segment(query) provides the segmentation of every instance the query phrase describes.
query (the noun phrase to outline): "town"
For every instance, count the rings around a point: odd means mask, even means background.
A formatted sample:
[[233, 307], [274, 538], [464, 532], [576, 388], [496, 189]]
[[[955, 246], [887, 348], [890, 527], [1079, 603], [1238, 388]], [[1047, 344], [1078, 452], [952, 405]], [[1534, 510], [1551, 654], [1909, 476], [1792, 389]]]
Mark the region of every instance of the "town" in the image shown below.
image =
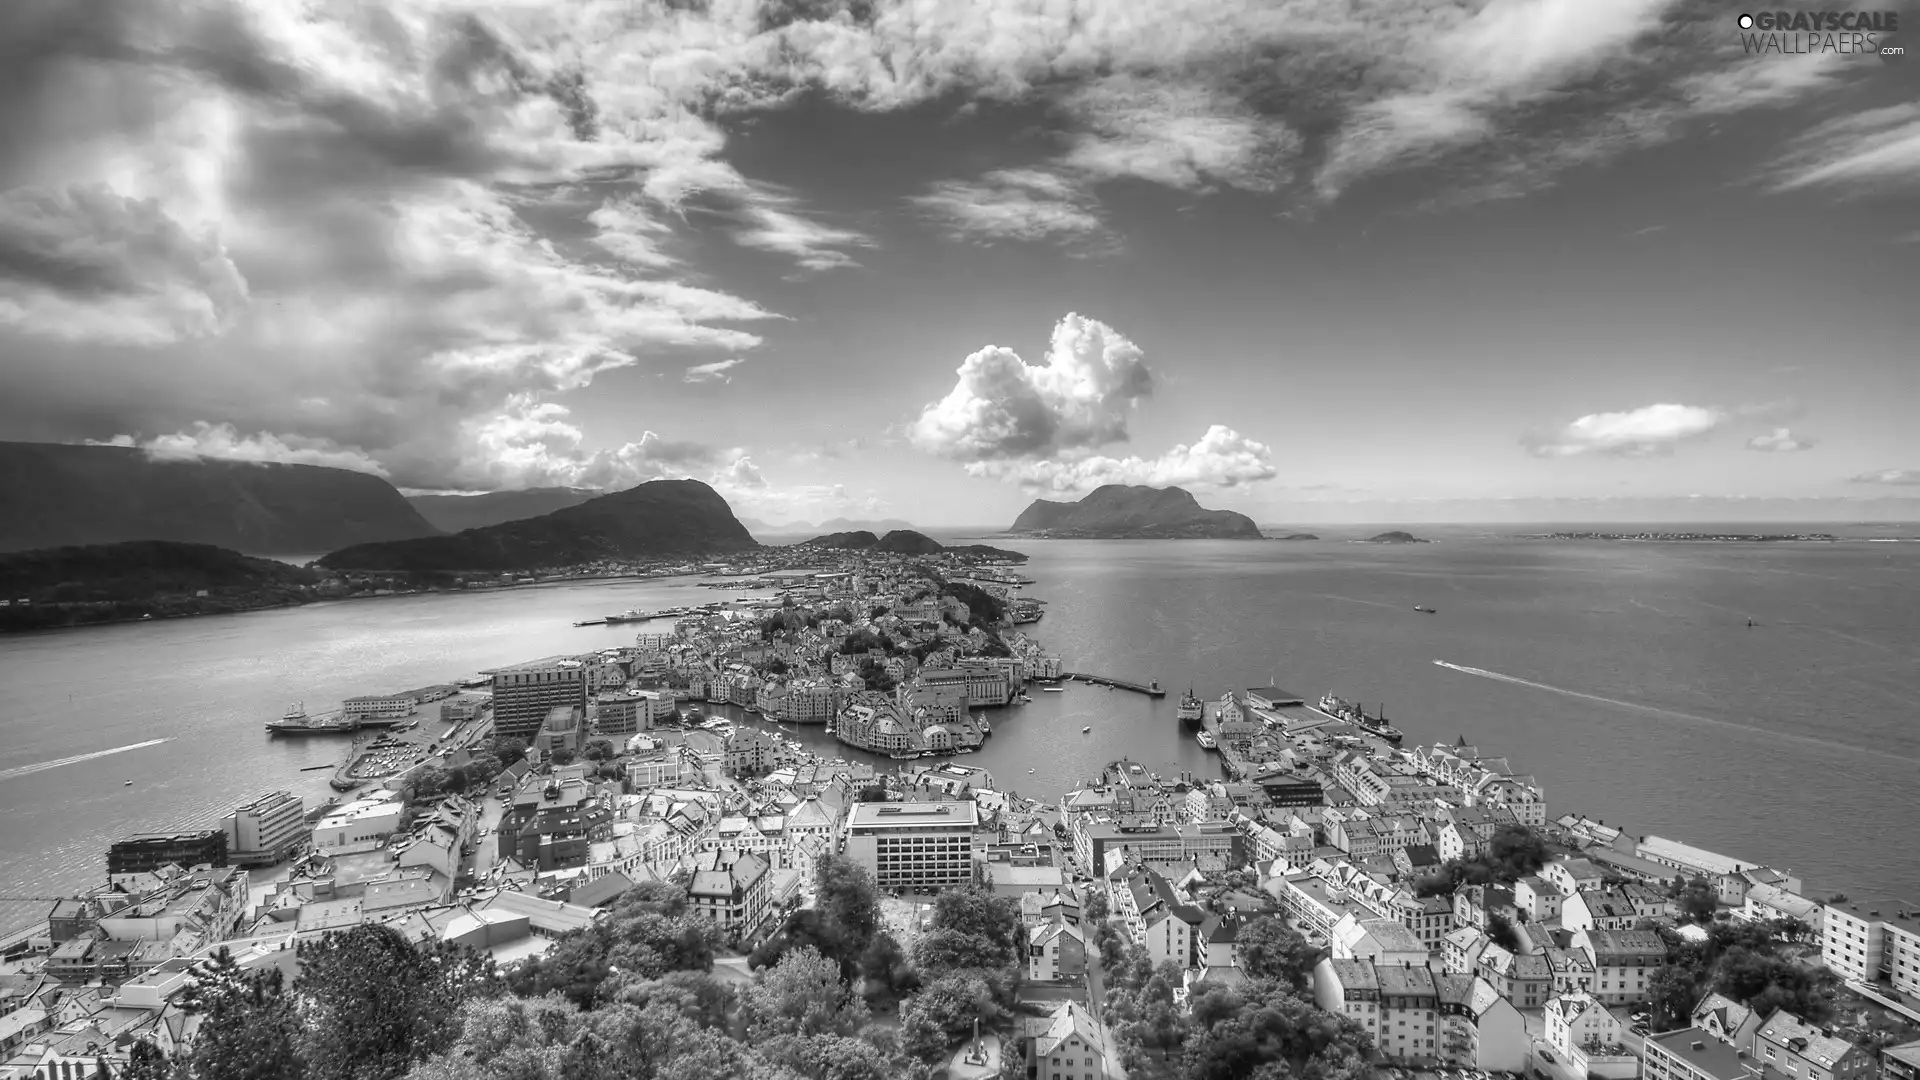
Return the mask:
[[[323, 719], [291, 709], [266, 738], [356, 732], [322, 806], [270, 789], [208, 825], [127, 837], [110, 846], [100, 886], [50, 903], [45, 922], [7, 942], [0, 977], [0, 1079], [157, 1075], [155, 1062], [192, 1062], [188, 1076], [220, 1076], [221, 1025], [264, 1016], [284, 979], [325, 1001], [327, 973], [374, 940], [484, 960], [497, 993], [560, 995], [580, 1015], [633, 1004], [685, 972], [721, 998], [706, 1027], [867, 1040], [831, 1073], [795, 1068], [792, 1075], [1125, 1078], [1290, 1074], [1440, 1080], [1848, 1080], [1920, 1078], [1920, 904], [1808, 891], [1792, 872], [1571, 813], [1550, 816], [1543, 786], [1493, 749], [1450, 743], [1410, 747], [1385, 718], [1328, 694], [1312, 701], [1271, 684], [1184, 697], [1171, 723], [1214, 753], [1220, 777], [1165, 773], [1121, 757], [1070, 790], [1037, 799], [967, 761], [1032, 694], [1072, 677], [1160, 694], [1158, 683], [1075, 674], [1023, 629], [1044, 612], [1008, 559], [950, 552], [915, 555], [785, 549], [778, 558], [686, 568], [767, 597], [685, 607], [668, 630], [645, 624], [631, 646], [531, 660], [432, 687], [351, 698]], [[445, 1034], [356, 1075], [395, 1075], [466, 1038], [450, 1001], [438, 1015]], [[809, 996], [859, 1018], [766, 1026]], [[797, 737], [816, 727], [848, 750], [830, 758]]]

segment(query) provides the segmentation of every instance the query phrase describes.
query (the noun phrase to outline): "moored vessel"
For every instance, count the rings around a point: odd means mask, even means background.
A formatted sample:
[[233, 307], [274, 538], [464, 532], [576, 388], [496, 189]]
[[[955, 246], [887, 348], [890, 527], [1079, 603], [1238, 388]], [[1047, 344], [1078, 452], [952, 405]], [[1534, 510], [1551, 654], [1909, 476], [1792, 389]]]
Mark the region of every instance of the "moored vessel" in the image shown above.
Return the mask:
[[276, 734], [318, 734], [349, 733], [359, 729], [358, 720], [347, 718], [341, 710], [316, 717], [311, 716], [305, 711], [303, 703], [295, 702], [277, 721], [269, 721], [265, 726], [268, 732]]
[[1202, 748], [1210, 750], [1217, 749], [1218, 744], [1216, 739], [1212, 732], [1203, 729], [1196, 734], [1196, 741]]
[[1180, 721], [1197, 723], [1203, 719], [1204, 707], [1202, 700], [1198, 698], [1191, 687], [1181, 700], [1176, 710], [1176, 716]]

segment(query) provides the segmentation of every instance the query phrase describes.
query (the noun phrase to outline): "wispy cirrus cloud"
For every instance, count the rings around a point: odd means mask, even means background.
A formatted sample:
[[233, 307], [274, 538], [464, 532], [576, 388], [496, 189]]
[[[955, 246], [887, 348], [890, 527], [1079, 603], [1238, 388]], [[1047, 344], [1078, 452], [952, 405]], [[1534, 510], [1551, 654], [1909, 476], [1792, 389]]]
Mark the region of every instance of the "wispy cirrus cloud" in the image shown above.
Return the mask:
[[1849, 478], [1850, 483], [1901, 486], [1913, 486], [1920, 485], [1920, 469], [1885, 469], [1858, 474]]
[[1068, 244], [1111, 240], [1095, 200], [1081, 184], [1057, 172], [1029, 168], [995, 170], [974, 181], [947, 181], [934, 184], [926, 193], [909, 198], [910, 203], [947, 227], [956, 238], [973, 239], [1050, 240]]
[[691, 383], [730, 382], [732, 378], [732, 371], [746, 362], [740, 358], [732, 358], [724, 360], [690, 366], [684, 372], [683, 381]]
[[1799, 139], [1781, 164], [1774, 190], [1787, 191], [1814, 187], [1836, 189], [1851, 195], [1920, 190], [1920, 101], [1861, 112], [1826, 123]]

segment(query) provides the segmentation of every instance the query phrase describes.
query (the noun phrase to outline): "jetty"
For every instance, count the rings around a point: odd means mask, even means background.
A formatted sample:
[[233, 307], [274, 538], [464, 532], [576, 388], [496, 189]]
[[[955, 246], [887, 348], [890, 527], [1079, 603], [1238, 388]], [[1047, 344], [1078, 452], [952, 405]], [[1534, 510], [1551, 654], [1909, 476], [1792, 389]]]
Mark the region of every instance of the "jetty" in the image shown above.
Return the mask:
[[1157, 698], [1166, 696], [1166, 691], [1160, 687], [1157, 681], [1146, 684], [1094, 674], [1075, 672], [1064, 672], [1062, 677], [1066, 680], [1076, 680], [1095, 685], [1103, 685], [1133, 691]]

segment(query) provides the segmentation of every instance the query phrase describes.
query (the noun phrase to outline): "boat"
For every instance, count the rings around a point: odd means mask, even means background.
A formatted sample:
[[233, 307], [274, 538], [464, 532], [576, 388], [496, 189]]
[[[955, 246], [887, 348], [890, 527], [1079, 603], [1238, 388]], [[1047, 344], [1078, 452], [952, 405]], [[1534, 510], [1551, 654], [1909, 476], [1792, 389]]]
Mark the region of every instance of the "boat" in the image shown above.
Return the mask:
[[338, 711], [317, 717], [309, 716], [300, 702], [295, 702], [279, 720], [268, 722], [265, 726], [268, 733], [281, 734], [321, 734], [350, 733], [356, 731], [360, 725], [357, 719], [350, 719]]
[[1421, 613], [1432, 614], [1437, 613], [1437, 609], [1429, 606], [1421, 605], [1415, 605], [1414, 610]]
[[1083, 734], [1090, 733], [1091, 729], [1090, 724], [1089, 726], [1084, 726], [1082, 730]]
[[1196, 741], [1202, 747], [1209, 750], [1217, 749], [1218, 744], [1216, 738], [1210, 731], [1202, 730], [1196, 734]]
[[1043, 687], [1041, 692], [1052, 693], [1064, 693], [1064, 688], [1060, 687]]
[[1198, 698], [1190, 686], [1187, 693], [1181, 700], [1176, 711], [1176, 718], [1184, 722], [1198, 722], [1203, 719], [1204, 707], [1202, 700]]
[[133, 780], [124, 781], [123, 786], [133, 786]]

